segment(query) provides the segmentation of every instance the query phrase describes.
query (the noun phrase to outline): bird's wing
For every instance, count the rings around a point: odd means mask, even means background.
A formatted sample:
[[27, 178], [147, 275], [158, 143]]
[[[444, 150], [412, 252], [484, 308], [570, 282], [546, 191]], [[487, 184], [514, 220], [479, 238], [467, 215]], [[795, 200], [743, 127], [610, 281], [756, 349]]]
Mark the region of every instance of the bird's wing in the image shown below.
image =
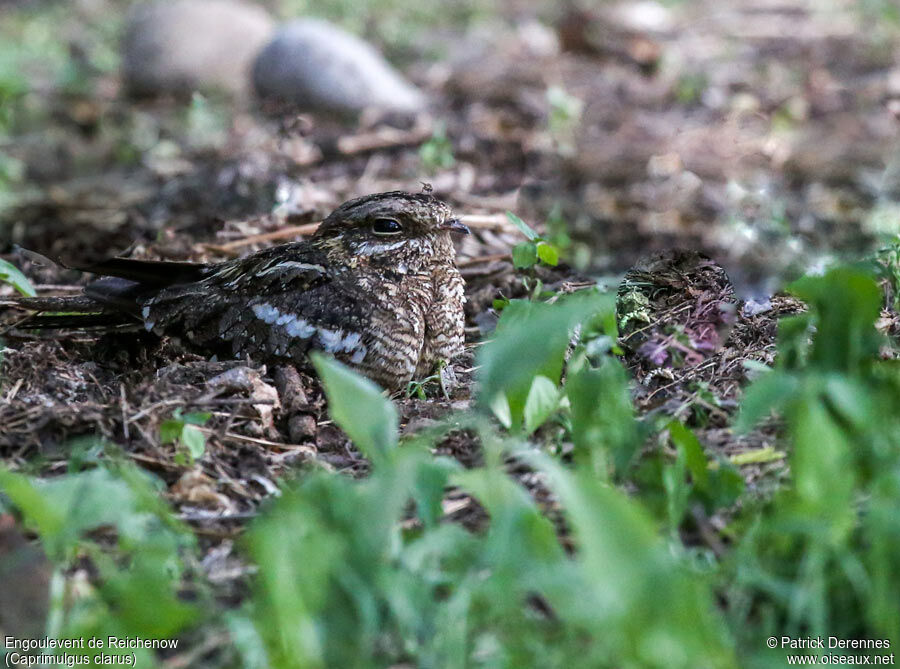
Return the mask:
[[355, 293], [342, 273], [329, 271], [324, 253], [305, 243], [296, 246], [269, 249], [249, 257], [212, 266], [204, 278], [192, 283], [164, 289], [142, 301], [142, 313], [147, 329], [182, 334], [197, 344], [214, 347], [217, 342], [230, 342], [231, 354], [243, 357], [301, 359], [309, 348], [319, 348], [349, 359], [365, 355]]

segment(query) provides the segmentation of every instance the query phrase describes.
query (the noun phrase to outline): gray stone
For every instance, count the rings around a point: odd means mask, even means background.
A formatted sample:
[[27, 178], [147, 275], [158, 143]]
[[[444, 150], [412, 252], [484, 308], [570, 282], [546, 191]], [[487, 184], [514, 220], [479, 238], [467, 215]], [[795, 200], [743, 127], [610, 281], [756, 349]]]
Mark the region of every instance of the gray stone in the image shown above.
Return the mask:
[[265, 10], [260, 7], [233, 0], [178, 0], [172, 2], [160, 1], [138, 5], [128, 18], [122, 45], [123, 53], [123, 79], [129, 94], [140, 96], [153, 96], [167, 94], [186, 95], [195, 90], [207, 92], [218, 91], [239, 95], [250, 93], [250, 70], [253, 60], [273, 34], [274, 22]]
[[353, 114], [367, 108], [409, 113], [423, 109], [426, 104], [425, 96], [397, 72], [371, 45], [325, 21], [314, 19], [298, 19], [283, 26], [258, 56], [253, 68], [253, 80], [256, 91], [262, 98], [291, 103], [309, 111], [328, 111]]

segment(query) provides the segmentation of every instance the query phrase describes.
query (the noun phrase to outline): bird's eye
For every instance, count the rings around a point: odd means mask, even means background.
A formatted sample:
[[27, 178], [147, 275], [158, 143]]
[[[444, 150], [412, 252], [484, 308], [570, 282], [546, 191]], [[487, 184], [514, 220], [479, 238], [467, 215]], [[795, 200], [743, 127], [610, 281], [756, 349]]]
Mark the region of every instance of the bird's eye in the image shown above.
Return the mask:
[[379, 218], [374, 221], [373, 226], [373, 232], [378, 235], [391, 235], [399, 233], [402, 231], [402, 227], [400, 223], [394, 219], [384, 218]]

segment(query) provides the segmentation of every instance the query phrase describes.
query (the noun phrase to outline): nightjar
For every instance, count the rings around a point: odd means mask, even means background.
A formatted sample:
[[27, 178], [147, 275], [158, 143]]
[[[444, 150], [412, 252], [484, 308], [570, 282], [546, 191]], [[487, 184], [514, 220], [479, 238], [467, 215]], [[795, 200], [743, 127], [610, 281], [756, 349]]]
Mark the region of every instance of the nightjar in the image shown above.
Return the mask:
[[210, 264], [114, 258], [83, 269], [106, 277], [88, 285], [81, 296], [65, 298], [17, 298], [12, 303], [39, 312], [17, 327], [34, 328], [140, 327], [157, 334], [177, 335], [193, 345], [239, 357], [274, 363], [303, 363], [310, 348], [325, 351], [392, 391], [403, 388], [412, 379], [429, 374], [440, 361], [449, 361], [463, 350], [464, 283], [455, 265], [455, 254], [450, 232], [469, 233], [467, 228], [451, 215], [450, 207], [427, 192], [416, 194], [397, 191], [375, 194], [348, 201], [331, 213], [309, 239], [266, 249], [243, 258]]

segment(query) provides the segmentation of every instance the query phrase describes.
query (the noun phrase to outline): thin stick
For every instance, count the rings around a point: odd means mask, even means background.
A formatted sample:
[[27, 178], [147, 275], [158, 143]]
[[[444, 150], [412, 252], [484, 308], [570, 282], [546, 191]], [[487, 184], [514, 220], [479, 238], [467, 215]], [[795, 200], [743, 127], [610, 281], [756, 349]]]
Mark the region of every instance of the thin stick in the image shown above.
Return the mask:
[[130, 440], [129, 423], [127, 416], [127, 402], [126, 391], [124, 383], [120, 383], [120, 407], [123, 426], [123, 436], [126, 441]]
[[246, 246], [269, 241], [274, 241], [293, 238], [299, 236], [310, 235], [314, 233], [321, 223], [319, 222], [305, 224], [285, 227], [271, 232], [254, 235], [223, 244], [219, 245], [208, 244], [204, 245], [207, 250], [225, 254], [233, 254], [235, 250]]
[[[318, 229], [320, 222], [286, 227], [270, 232], [253, 235], [222, 244], [203, 244], [206, 250], [226, 255], [238, 255], [237, 250], [247, 246], [266, 242], [283, 240], [312, 234]], [[513, 232], [517, 229], [502, 215], [469, 214], [461, 216], [460, 221], [471, 228]]]
[[457, 268], [463, 268], [480, 264], [484, 264], [499, 261], [510, 261], [512, 257], [510, 253], [498, 253], [470, 258], [457, 262]]
[[422, 124], [409, 130], [404, 130], [388, 127], [381, 128], [373, 132], [341, 137], [337, 140], [337, 147], [339, 152], [345, 155], [353, 155], [375, 150], [422, 143], [430, 136], [432, 131], [429, 124]]

